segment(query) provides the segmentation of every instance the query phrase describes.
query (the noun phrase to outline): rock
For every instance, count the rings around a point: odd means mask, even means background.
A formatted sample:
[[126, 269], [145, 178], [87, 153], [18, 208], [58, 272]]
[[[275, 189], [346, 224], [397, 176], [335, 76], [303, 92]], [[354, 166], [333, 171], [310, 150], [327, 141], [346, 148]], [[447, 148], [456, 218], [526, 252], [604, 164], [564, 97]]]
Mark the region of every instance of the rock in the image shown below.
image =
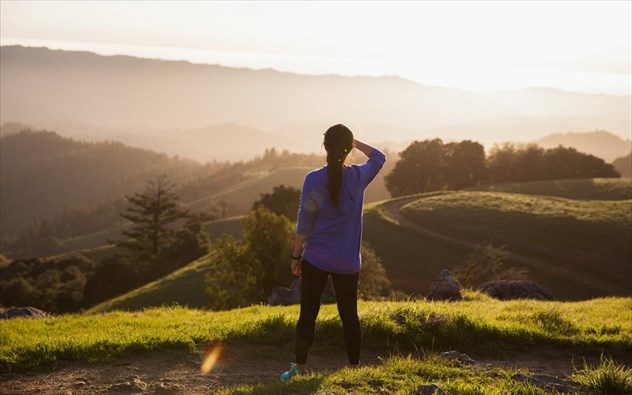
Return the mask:
[[553, 376], [542, 374], [528, 376], [519, 373], [512, 376], [512, 380], [520, 382], [527, 382], [535, 386], [546, 389], [551, 391], [555, 390], [564, 393], [581, 391], [581, 387], [579, 383], [573, 381], [561, 379]]
[[49, 316], [49, 314], [43, 311], [33, 307], [15, 307], [17, 308], [12, 308], [1, 314], [0, 315], [0, 319], [10, 319], [19, 317], [30, 318], [45, 318]]
[[137, 378], [133, 378], [133, 380], [119, 383], [115, 384], [110, 387], [110, 391], [121, 392], [126, 392], [135, 393], [142, 392], [147, 390], [147, 384], [141, 380]]
[[[271, 295], [268, 297], [267, 304], [271, 306], [281, 305], [283, 306], [295, 304], [300, 304], [301, 286], [301, 278], [293, 281], [290, 288], [282, 287], [275, 287], [272, 291]], [[333, 282], [330, 275], [327, 281], [321, 300], [322, 303], [332, 303], [336, 302], [335, 290], [333, 284]]]
[[481, 287], [482, 291], [492, 297], [501, 300], [524, 299], [549, 300], [554, 300], [553, 296], [550, 291], [533, 282], [520, 280], [500, 280], [498, 281], [485, 283]]
[[419, 386], [415, 392], [415, 395], [445, 395], [445, 392], [438, 385], [434, 384], [429, 384], [431, 385], [423, 385]]
[[444, 300], [453, 301], [462, 300], [462, 297], [460, 293], [460, 285], [448, 270], [442, 270], [440, 274], [435, 278], [431, 285], [431, 291], [426, 298], [429, 300]]
[[86, 382], [84, 381], [78, 381], [76, 382], [72, 385], [74, 389], [75, 388], [81, 388], [86, 386]]
[[465, 365], [469, 365], [476, 364], [476, 361], [471, 358], [466, 354], [457, 352], [459, 351], [449, 351], [447, 352], [443, 352], [441, 355], [446, 358], [454, 360], [456, 360], [461, 364]]

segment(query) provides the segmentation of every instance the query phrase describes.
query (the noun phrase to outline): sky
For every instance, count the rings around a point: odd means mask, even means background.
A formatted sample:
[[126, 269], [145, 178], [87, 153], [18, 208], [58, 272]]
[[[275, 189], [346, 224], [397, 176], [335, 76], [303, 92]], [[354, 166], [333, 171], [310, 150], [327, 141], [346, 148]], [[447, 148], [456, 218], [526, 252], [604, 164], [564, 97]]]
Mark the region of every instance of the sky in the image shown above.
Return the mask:
[[205, 2], [98, 1], [38, 2], [1, 0], [0, 5], [0, 44], [5, 45], [46, 46], [54, 49], [86, 50], [106, 55], [121, 54], [150, 58], [173, 59], [256, 69], [269, 68], [306, 74], [379, 75], [397, 75], [428, 85], [477, 90], [551, 87], [570, 91], [624, 95], [632, 95], [632, 1], [575, 1], [405, 2]]

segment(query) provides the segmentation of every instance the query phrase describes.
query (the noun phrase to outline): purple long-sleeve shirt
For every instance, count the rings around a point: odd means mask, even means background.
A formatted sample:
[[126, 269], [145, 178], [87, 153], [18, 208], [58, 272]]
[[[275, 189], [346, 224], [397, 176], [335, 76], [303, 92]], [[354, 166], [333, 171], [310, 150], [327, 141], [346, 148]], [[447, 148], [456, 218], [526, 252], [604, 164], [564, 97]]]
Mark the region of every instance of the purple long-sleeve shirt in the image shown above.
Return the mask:
[[370, 152], [368, 161], [361, 165], [344, 166], [343, 173], [340, 207], [336, 207], [330, 198], [327, 186], [328, 174], [327, 166], [307, 173], [304, 182], [298, 214], [296, 233], [306, 236], [304, 247], [303, 258], [314, 266], [329, 272], [350, 274], [358, 272], [361, 266], [360, 248], [362, 233], [362, 214], [365, 189], [381, 169], [386, 160], [386, 156], [380, 150], [374, 149]]

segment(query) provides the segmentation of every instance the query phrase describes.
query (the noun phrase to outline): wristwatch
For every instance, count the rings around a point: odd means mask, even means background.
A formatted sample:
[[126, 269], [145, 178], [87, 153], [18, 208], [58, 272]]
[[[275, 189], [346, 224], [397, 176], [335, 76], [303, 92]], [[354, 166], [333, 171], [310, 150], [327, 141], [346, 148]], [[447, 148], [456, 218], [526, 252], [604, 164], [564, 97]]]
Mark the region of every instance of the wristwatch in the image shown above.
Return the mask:
[[302, 257], [302, 255], [294, 256], [293, 254], [292, 259], [295, 260], [300, 260]]

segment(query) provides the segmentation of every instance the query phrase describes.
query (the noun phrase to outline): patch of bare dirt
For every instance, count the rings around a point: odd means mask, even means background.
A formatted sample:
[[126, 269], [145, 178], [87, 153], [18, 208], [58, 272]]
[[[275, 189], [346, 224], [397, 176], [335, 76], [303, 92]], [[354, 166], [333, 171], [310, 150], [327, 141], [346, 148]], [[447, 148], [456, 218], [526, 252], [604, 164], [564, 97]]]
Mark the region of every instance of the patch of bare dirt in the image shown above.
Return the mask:
[[[288, 346], [263, 346], [259, 345], [243, 346], [225, 345], [216, 366], [206, 375], [201, 374], [202, 354], [195, 355], [182, 351], [164, 351], [113, 359], [107, 362], [93, 363], [62, 363], [53, 370], [41, 370], [24, 373], [9, 373], [0, 375], [0, 394], [23, 394], [44, 393], [49, 394], [150, 393], [173, 394], [193, 394], [212, 393], [224, 387], [270, 382], [278, 380], [282, 371], [287, 370], [293, 358], [293, 349]], [[334, 371], [346, 366], [346, 355], [343, 348], [334, 354], [331, 350], [319, 350], [316, 346], [310, 354], [309, 369], [320, 372]], [[367, 352], [363, 354], [363, 363], [372, 364], [379, 362], [378, 355]]]
[[[0, 375], [0, 394], [31, 394], [35, 393], [56, 394], [121, 394], [144, 393], [173, 394], [201, 394], [212, 393], [222, 388], [248, 384], [269, 383], [278, 380], [281, 372], [287, 369], [293, 356], [293, 348], [287, 345], [277, 346], [250, 345], [246, 346], [225, 345], [218, 362], [208, 375], [201, 375], [200, 368], [203, 357], [182, 351], [164, 351], [124, 357], [98, 363], [63, 363], [54, 368], [23, 373], [8, 373]], [[486, 358], [480, 355], [470, 355], [477, 363], [488, 364], [494, 367], [528, 369], [533, 373], [542, 373], [560, 377], [567, 377], [573, 372], [574, 367], [581, 368], [585, 359], [589, 364], [598, 365], [600, 356], [576, 353], [571, 349], [562, 349], [541, 347], [505, 358]], [[346, 366], [345, 349], [334, 350], [315, 347], [310, 354], [309, 369], [320, 372], [331, 372]], [[363, 365], [378, 365], [381, 359], [390, 356], [363, 350]], [[612, 355], [618, 362], [632, 367], [632, 355]]]

